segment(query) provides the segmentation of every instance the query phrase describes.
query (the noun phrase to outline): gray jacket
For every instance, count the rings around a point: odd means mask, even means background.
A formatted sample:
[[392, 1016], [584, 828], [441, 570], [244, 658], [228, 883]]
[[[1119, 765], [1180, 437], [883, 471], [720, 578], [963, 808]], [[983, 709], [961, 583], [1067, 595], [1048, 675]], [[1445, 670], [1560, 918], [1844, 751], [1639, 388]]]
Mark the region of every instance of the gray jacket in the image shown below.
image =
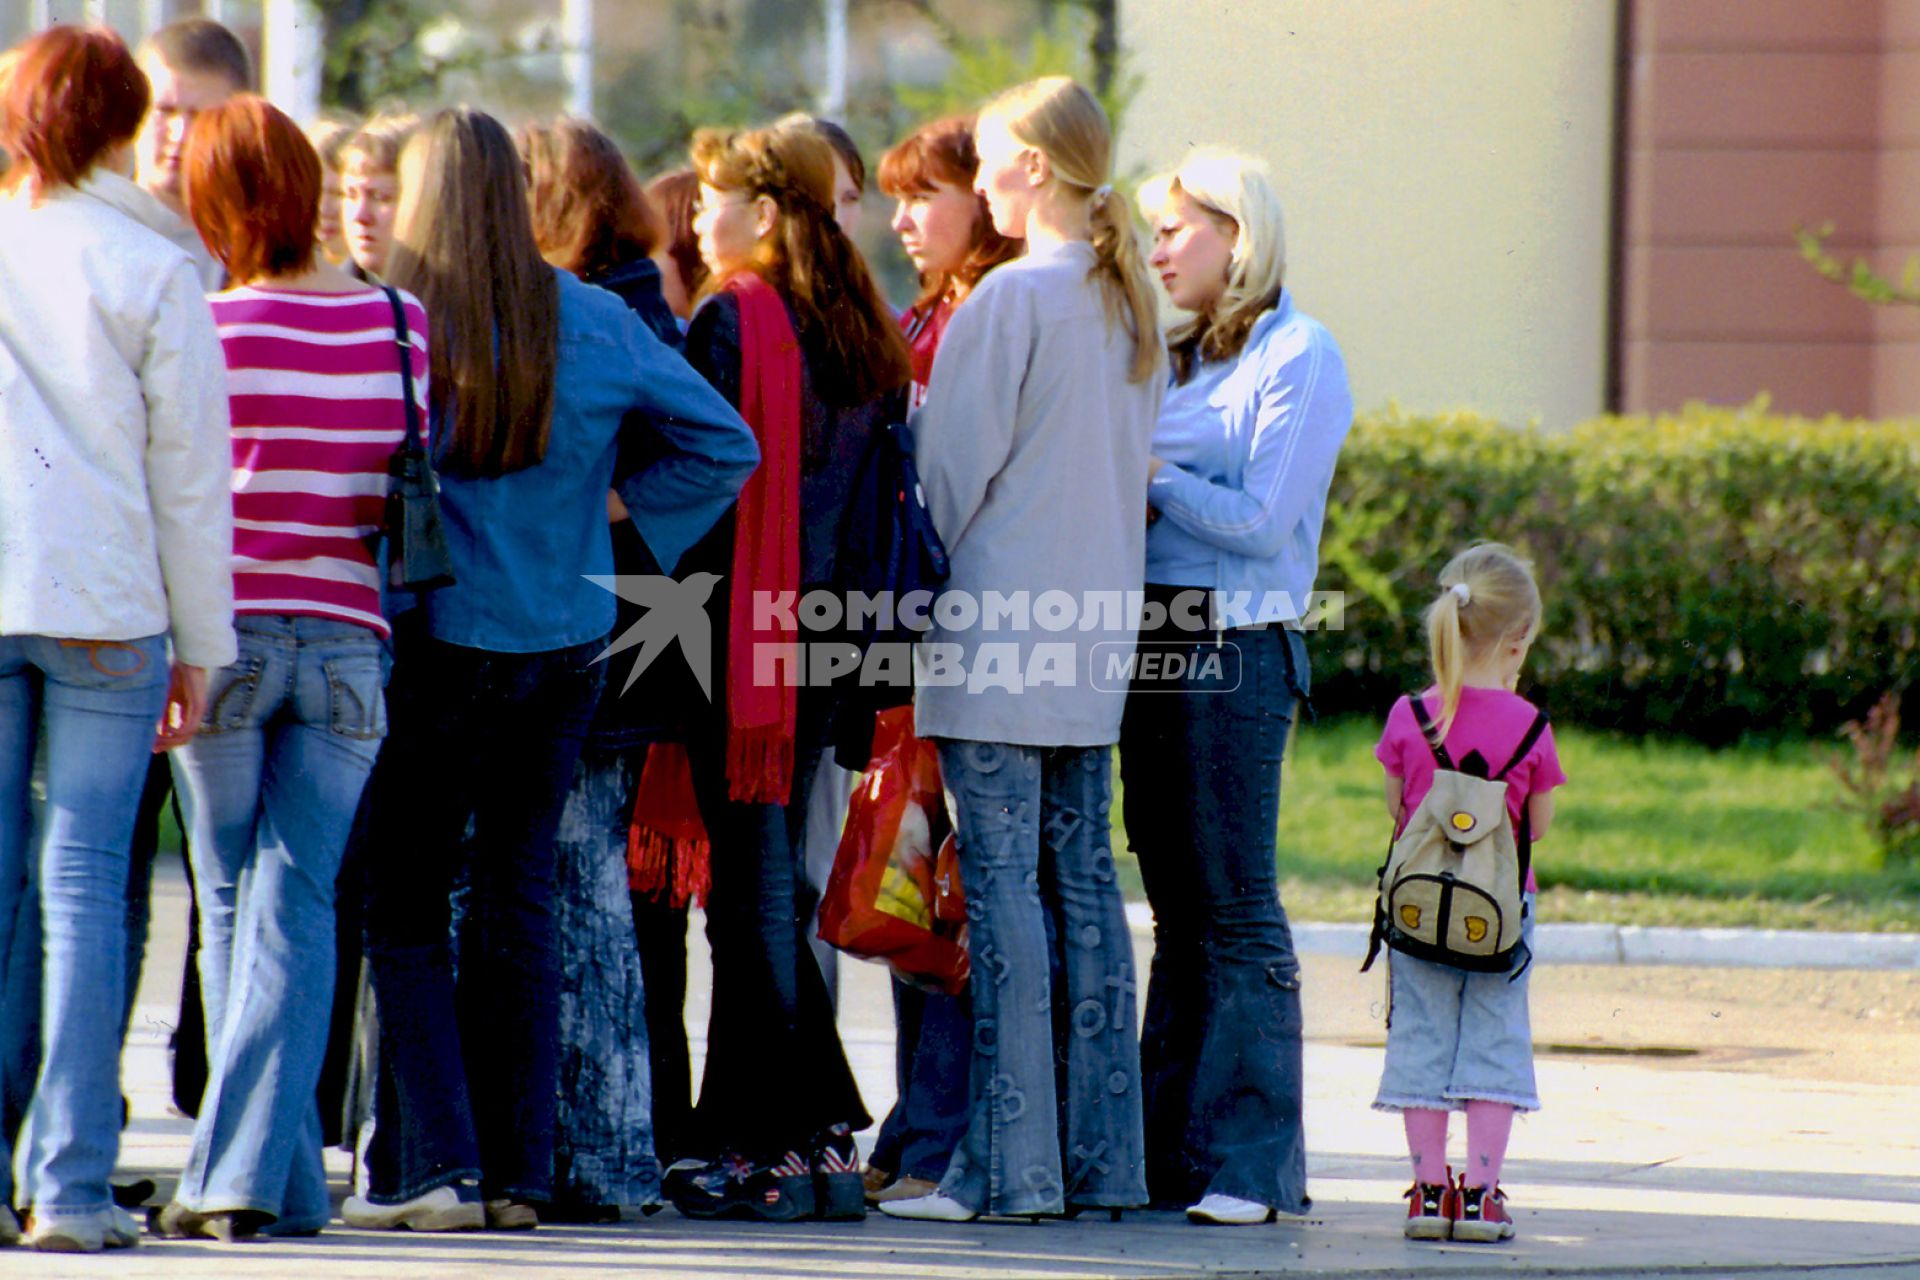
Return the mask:
[[1039, 250], [993, 271], [954, 314], [938, 348], [925, 405], [916, 418], [916, 458], [931, 514], [952, 558], [952, 574], [945, 590], [964, 602], [935, 612], [936, 624], [916, 652], [916, 728], [921, 735], [1037, 746], [1100, 746], [1117, 742], [1126, 693], [1122, 669], [1135, 647], [1135, 620], [1125, 606], [1143, 587], [1147, 471], [1152, 434], [1164, 393], [1164, 373], [1129, 383], [1131, 335], [1108, 320], [1098, 285], [1088, 277], [1096, 259], [1090, 244], [1075, 242]]

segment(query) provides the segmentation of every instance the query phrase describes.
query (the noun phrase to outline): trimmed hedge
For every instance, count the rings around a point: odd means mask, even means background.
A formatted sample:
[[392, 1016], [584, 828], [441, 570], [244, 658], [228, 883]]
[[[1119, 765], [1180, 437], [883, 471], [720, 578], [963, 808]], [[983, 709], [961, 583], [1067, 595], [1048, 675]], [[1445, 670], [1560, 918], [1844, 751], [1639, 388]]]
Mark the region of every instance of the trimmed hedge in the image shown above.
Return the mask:
[[1762, 401], [1738, 410], [1694, 405], [1671, 416], [1606, 418], [1560, 433], [1512, 429], [1465, 412], [1420, 418], [1395, 412], [1358, 420], [1341, 456], [1328, 507], [1318, 588], [1347, 592], [1344, 629], [1314, 635], [1315, 701], [1322, 711], [1383, 713], [1394, 697], [1429, 680], [1421, 615], [1449, 555], [1478, 540], [1501, 540], [1532, 554], [1545, 603], [1544, 629], [1522, 676], [1523, 688], [1561, 720], [1631, 733], [1664, 732], [1720, 744], [1748, 735], [1824, 733], [1864, 713], [1885, 690], [1910, 686], [1920, 651], [1920, 422], [1815, 421], [1771, 415]]

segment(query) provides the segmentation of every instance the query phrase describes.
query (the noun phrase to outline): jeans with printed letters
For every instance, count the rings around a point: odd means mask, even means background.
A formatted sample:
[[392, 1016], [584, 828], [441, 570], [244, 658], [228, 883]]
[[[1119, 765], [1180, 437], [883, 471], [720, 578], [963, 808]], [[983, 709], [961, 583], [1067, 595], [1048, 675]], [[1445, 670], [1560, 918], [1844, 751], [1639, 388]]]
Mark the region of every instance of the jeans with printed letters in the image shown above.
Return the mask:
[[292, 615], [243, 615], [236, 620], [240, 656], [210, 681], [208, 714], [195, 740], [172, 754], [197, 890], [201, 946], [198, 959], [210, 1073], [176, 1200], [197, 1212], [253, 1210], [275, 1215], [280, 1231], [316, 1231], [330, 1219], [315, 1092], [327, 1040], [335, 972], [335, 885], [354, 816], [386, 731], [384, 642], [375, 632], [356, 623]]
[[1111, 749], [1027, 746], [963, 740], [940, 740], [941, 767], [955, 817], [968, 918], [974, 1024], [970, 1074], [971, 1115], [939, 1190], [977, 1212], [1012, 1215], [1059, 1213], [1069, 1207], [1127, 1207], [1146, 1203], [1135, 974], [1130, 937], [1110, 844]]
[[[120, 1126], [119, 1058], [126, 943], [126, 881], [134, 820], [169, 682], [167, 647], [163, 636], [127, 641], [80, 641], [38, 636], [0, 636], [0, 988], [8, 1008], [0, 1061], [10, 1069], [32, 1057], [18, 1041], [33, 1020], [21, 1003], [39, 990], [40, 1066], [23, 1119], [17, 1115], [27, 1082], [6, 1079], [7, 1126], [24, 1125], [15, 1146], [17, 1187], [0, 1170], [0, 1188], [43, 1220], [99, 1215], [111, 1205], [108, 1178], [118, 1153]], [[45, 754], [46, 798], [37, 834], [30, 785], [36, 752]]]
[[1282, 757], [1298, 700], [1307, 694], [1307, 654], [1300, 632], [1271, 626], [1165, 640], [1202, 659], [1210, 651], [1233, 659], [1209, 679], [1201, 662], [1187, 664], [1188, 675], [1173, 682], [1136, 680], [1122, 727], [1121, 759], [1126, 827], [1153, 911], [1155, 944], [1142, 1038], [1149, 1184], [1156, 1204], [1184, 1207], [1213, 1192], [1299, 1214], [1308, 1206], [1302, 1117], [1303, 1055], [1299, 966], [1278, 892], [1275, 849]]

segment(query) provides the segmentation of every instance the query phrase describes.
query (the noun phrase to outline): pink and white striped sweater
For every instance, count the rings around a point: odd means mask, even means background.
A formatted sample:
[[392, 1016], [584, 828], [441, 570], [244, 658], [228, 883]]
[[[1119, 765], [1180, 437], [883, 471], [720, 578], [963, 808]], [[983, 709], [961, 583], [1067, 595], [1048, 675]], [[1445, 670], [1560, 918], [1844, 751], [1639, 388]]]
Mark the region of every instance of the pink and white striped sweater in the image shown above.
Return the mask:
[[[389, 458], [404, 439], [405, 419], [392, 307], [378, 288], [339, 294], [242, 287], [209, 298], [227, 360], [232, 426], [234, 517], [234, 582], [236, 613], [320, 616], [357, 623], [387, 636], [373, 537], [383, 528]], [[427, 320], [420, 302], [401, 292], [410, 332], [416, 398], [425, 432], [428, 395]]]

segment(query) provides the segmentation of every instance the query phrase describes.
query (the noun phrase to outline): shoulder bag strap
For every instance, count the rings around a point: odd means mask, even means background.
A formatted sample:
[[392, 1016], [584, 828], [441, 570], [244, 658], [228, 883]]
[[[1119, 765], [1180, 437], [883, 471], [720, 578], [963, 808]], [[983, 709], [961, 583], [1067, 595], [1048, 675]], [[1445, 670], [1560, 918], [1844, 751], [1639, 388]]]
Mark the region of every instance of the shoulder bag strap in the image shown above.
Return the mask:
[[413, 375], [411, 365], [414, 350], [402, 303], [397, 292], [392, 286], [381, 285], [393, 311], [395, 330], [395, 344], [399, 352], [399, 364], [403, 387], [404, 409], [406, 421], [405, 447], [410, 450], [422, 449], [423, 441]]
[[1457, 772], [1457, 767], [1447, 751], [1443, 741], [1437, 733], [1437, 727], [1426, 709], [1421, 695], [1414, 694], [1408, 696], [1412, 713], [1440, 768], [1444, 770]]

